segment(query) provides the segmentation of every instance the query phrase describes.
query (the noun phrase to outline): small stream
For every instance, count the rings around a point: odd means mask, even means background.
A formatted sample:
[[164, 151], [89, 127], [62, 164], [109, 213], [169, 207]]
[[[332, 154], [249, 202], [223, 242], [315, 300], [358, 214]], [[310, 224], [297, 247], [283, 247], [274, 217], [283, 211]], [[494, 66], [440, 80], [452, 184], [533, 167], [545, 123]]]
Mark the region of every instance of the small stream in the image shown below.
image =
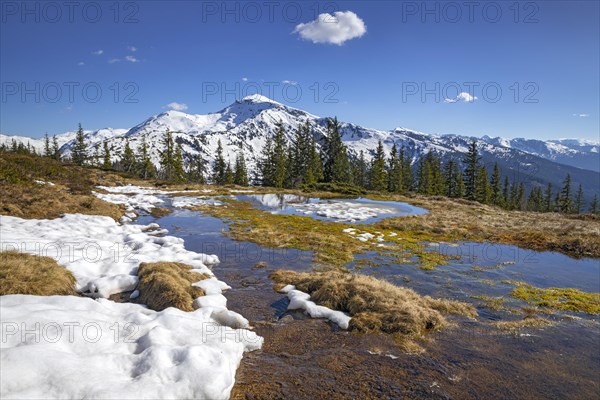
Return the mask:
[[[286, 312], [288, 298], [274, 291], [268, 275], [271, 270], [282, 268], [303, 271], [311, 270], [312, 252], [289, 249], [273, 249], [246, 242], [235, 241], [224, 235], [228, 227], [220, 220], [195, 211], [174, 208], [173, 213], [159, 219], [140, 215], [139, 223], [157, 222], [172, 235], [185, 239], [186, 248], [194, 251], [218, 255], [222, 262], [213, 269], [218, 278], [228, 283], [233, 288], [224, 293], [228, 300], [228, 307], [249, 319], [257, 332], [265, 338], [264, 349], [246, 354], [238, 370], [232, 398], [440, 398], [598, 398], [600, 383], [597, 376], [600, 369], [600, 325], [595, 317], [582, 315], [558, 319], [555, 325], [543, 328], [527, 328], [517, 334], [502, 332], [491, 326], [490, 321], [516, 318], [507, 312], [487, 309], [474, 295], [507, 296], [513, 286], [502, 280], [522, 281], [540, 287], [573, 287], [592, 292], [600, 292], [600, 261], [591, 259], [575, 260], [559, 253], [524, 250], [515, 246], [466, 242], [430, 244], [430, 250], [456, 256], [451, 262], [432, 271], [425, 271], [412, 264], [396, 264], [376, 253], [360, 255], [378, 262], [378, 266], [360, 266], [353, 262], [348, 267], [358, 273], [373, 275], [413, 289], [420, 293], [470, 302], [477, 306], [481, 317], [476, 321], [459, 319], [456, 325], [430, 335], [431, 340], [420, 344], [427, 350], [419, 355], [401, 353], [392, 339], [385, 335], [360, 335], [342, 331], [326, 321], [309, 319], [299, 312]], [[308, 199], [287, 198], [239, 194], [236, 198], [255, 202], [260, 208], [274, 212], [307, 214], [298, 210], [298, 204], [317, 204]], [[379, 219], [370, 217], [360, 223], [369, 223]], [[507, 304], [518, 306], [518, 301], [509, 300]], [[166, 197], [166, 207], [172, 207]]]

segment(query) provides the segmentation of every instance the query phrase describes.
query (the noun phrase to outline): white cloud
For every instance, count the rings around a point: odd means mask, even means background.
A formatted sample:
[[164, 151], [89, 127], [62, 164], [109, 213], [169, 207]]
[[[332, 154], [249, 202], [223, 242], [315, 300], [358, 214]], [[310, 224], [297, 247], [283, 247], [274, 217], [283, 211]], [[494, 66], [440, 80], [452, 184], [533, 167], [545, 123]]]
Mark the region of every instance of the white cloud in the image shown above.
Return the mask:
[[86, 64], [82, 61], [81, 61], [76, 65], [80, 66], [84, 66]]
[[314, 43], [325, 43], [341, 45], [348, 40], [363, 36], [366, 32], [366, 27], [363, 20], [351, 11], [337, 11], [332, 15], [328, 13], [320, 14], [316, 20], [306, 23], [301, 23], [297, 25], [293, 33], [298, 33], [303, 39], [310, 40]]
[[188, 109], [188, 106], [184, 103], [172, 102], [168, 104], [162, 107], [165, 108], [166, 108], [178, 111], [183, 111]]
[[115, 63], [120, 62], [120, 59], [114, 58], [109, 60], [108, 59], [108, 63], [112, 64]]
[[125, 57], [125, 61], [126, 60], [133, 63], [139, 62], [139, 60], [135, 57], [131, 55], [129, 55]]
[[105, 52], [104, 51], [100, 49], [101, 50], [93, 51], [92, 54], [95, 55], [101, 55]]
[[296, 81], [286, 80], [281, 81], [282, 84], [292, 85], [294, 86], [298, 84], [298, 82]]
[[462, 101], [467, 103], [471, 103], [478, 99], [476, 96], [472, 96], [472, 95], [466, 92], [461, 92], [454, 98], [447, 98], [443, 101], [446, 103], [456, 103]]
[[247, 77], [242, 77], [241, 80], [245, 82], [249, 80], [248, 79]]
[[585, 118], [589, 117], [589, 114], [583, 113], [581, 114], [572, 114], [573, 116], [578, 117]]
[[127, 47], [128, 50], [132, 52], [136, 52], [137, 50], [138, 49], [134, 46], [131, 46]]

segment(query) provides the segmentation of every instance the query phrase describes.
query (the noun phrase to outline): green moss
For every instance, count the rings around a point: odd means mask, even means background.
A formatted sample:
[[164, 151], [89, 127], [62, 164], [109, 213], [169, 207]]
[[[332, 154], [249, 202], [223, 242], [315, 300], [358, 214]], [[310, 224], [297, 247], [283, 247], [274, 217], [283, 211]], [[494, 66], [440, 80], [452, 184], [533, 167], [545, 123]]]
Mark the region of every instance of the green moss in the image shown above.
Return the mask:
[[534, 287], [530, 285], [522, 283], [518, 283], [517, 287], [511, 291], [511, 295], [515, 298], [536, 306], [565, 311], [585, 312], [591, 314], [600, 314], [600, 293], [592, 293], [584, 292], [574, 288], [549, 288], [545, 289]]
[[[449, 257], [429, 250], [422, 244], [430, 239], [427, 235], [406, 231], [396, 232], [365, 225], [351, 225], [319, 220], [306, 216], [274, 214], [253, 207], [252, 203], [239, 201], [232, 199], [223, 199], [224, 206], [201, 205], [195, 208], [210, 215], [220, 218], [229, 224], [230, 228], [226, 234], [238, 240], [249, 241], [264, 246], [279, 248], [294, 248], [302, 250], [313, 251], [315, 262], [327, 266], [341, 266], [353, 261], [355, 255], [373, 252], [380, 256], [370, 260], [358, 260], [357, 265], [361, 267], [371, 265], [373, 261], [379, 265], [385, 265], [390, 263], [385, 257], [404, 263], [414, 258], [421, 268], [430, 269], [447, 262]], [[362, 242], [358, 235], [369, 233], [374, 237]], [[355, 228], [354, 236], [342, 231], [347, 228]]]
[[504, 304], [505, 300], [503, 297], [492, 297], [485, 295], [477, 295], [472, 297], [483, 301], [483, 306], [490, 309], [497, 310], [502, 310], [506, 308]]

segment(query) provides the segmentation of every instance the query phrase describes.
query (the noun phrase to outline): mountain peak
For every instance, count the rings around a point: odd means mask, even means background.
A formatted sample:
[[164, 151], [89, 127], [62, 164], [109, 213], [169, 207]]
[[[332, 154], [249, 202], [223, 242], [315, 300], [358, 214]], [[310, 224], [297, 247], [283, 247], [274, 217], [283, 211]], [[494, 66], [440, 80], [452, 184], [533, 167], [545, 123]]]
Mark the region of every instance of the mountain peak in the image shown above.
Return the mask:
[[277, 105], [281, 104], [267, 97], [260, 94], [252, 94], [254, 95], [249, 95], [245, 97], [241, 100], [241, 102], [260, 103], [269, 103]]

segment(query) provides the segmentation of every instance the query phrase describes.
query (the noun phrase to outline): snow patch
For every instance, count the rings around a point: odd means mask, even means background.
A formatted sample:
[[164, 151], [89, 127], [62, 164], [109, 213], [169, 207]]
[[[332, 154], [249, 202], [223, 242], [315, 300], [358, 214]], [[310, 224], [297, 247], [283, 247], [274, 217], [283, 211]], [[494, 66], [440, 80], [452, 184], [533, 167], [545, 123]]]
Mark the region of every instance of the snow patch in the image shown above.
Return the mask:
[[318, 305], [312, 301], [310, 301], [310, 295], [301, 291], [295, 289], [295, 286], [291, 285], [287, 285], [279, 291], [287, 294], [290, 302], [287, 308], [289, 310], [293, 310], [300, 309], [304, 310], [307, 314], [313, 318], [325, 318], [332, 322], [336, 323], [341, 329], [347, 330], [349, 326], [350, 317], [345, 313], [322, 306]]

